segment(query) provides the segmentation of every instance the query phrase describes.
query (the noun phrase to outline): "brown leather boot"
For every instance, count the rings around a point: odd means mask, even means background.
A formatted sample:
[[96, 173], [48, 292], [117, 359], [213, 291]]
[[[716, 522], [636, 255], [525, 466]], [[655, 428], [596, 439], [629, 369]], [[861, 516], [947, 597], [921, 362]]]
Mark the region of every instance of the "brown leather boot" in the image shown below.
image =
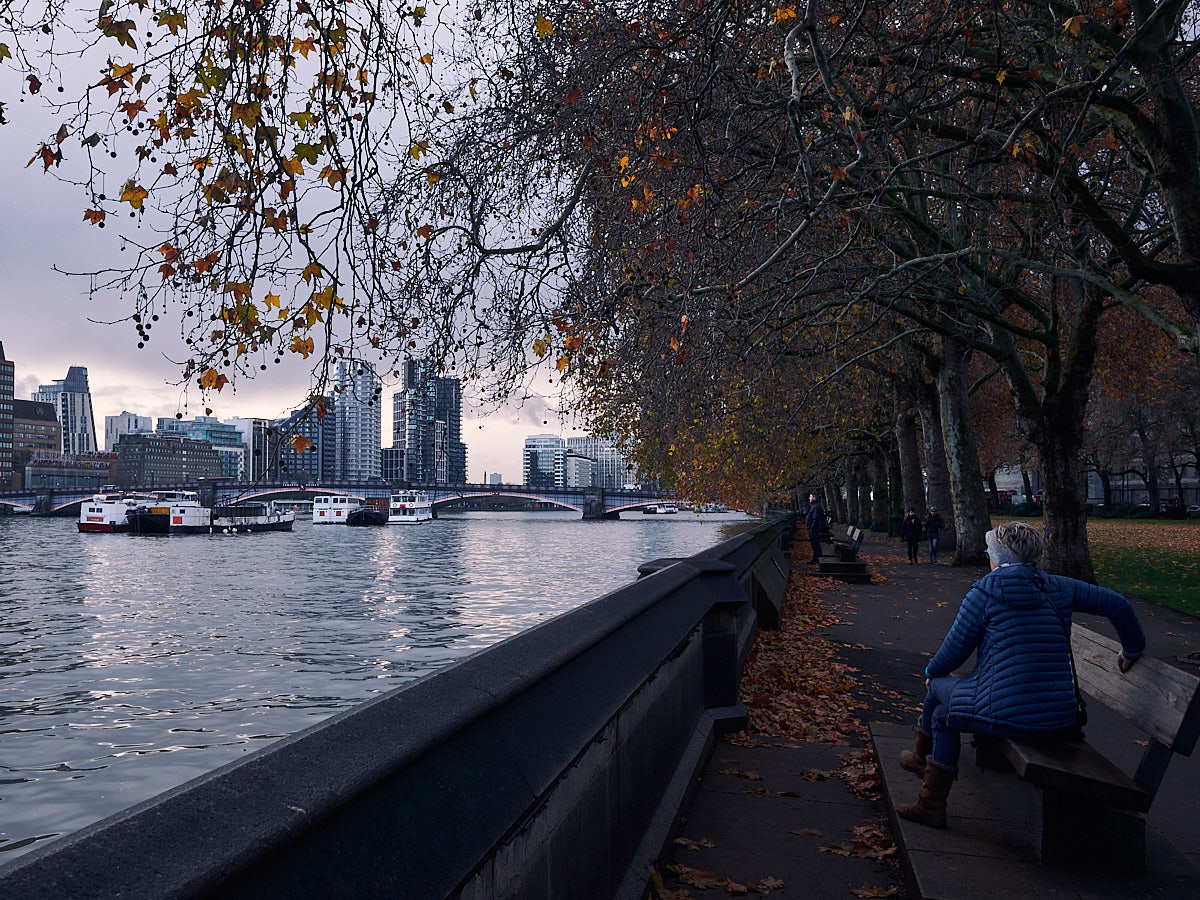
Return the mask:
[[914, 726], [915, 744], [913, 750], [903, 750], [899, 756], [899, 761], [902, 768], [921, 777], [925, 775], [926, 760], [932, 748], [932, 736], [928, 733], [921, 730], [919, 726]]
[[902, 818], [938, 828], [945, 828], [947, 824], [946, 815], [946, 799], [957, 774], [957, 769], [941, 765], [931, 758], [927, 758], [923, 783], [916, 804], [897, 807], [897, 814]]

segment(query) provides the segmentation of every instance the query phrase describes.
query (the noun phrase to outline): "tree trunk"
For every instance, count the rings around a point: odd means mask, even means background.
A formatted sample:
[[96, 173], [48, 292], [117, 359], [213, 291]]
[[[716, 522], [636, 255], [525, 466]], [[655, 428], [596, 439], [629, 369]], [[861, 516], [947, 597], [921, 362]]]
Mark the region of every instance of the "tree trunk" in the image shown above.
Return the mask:
[[968, 365], [969, 350], [955, 338], [944, 336], [942, 341], [943, 355], [937, 381], [947, 465], [950, 477], [953, 516], [957, 540], [952, 565], [978, 565], [986, 562], [985, 534], [990, 526], [978, 453], [971, 420]]
[[868, 473], [866, 458], [859, 460], [859, 520], [858, 525], [867, 530], [874, 530], [872, 511], [872, 490], [871, 479]]
[[840, 486], [835, 483], [827, 483], [824, 486], [824, 491], [826, 503], [826, 510], [832, 513], [833, 521], [846, 522], [846, 510], [842, 499]]
[[918, 432], [918, 416], [913, 404], [905, 402], [897, 390], [895, 418], [894, 422], [899, 458], [899, 473], [901, 489], [901, 502], [904, 510], [911, 509], [924, 513], [925, 509], [924, 485], [922, 476]]
[[1113, 503], [1112, 490], [1111, 475], [1107, 467], [1099, 467], [1098, 474], [1101, 483], [1102, 493], [1102, 503], [1106, 509], [1111, 507]]
[[918, 407], [921, 419], [926, 478], [926, 504], [916, 506], [919, 516], [923, 519], [930, 508], [937, 508], [946, 520], [946, 525], [941, 537], [941, 546], [948, 550], [956, 547], [956, 534], [953, 518], [950, 514], [952, 507], [949, 473], [936, 390], [932, 384], [918, 396]]
[[871, 530], [883, 533], [889, 533], [889, 491], [886, 453], [881, 445], [876, 444], [873, 449], [871, 462], [872, 470]]
[[1028, 469], [1022, 464], [1021, 471], [1022, 481], [1025, 497], [1025, 502], [1031, 505], [1034, 501], [1034, 495]]
[[904, 515], [900, 458], [898, 448], [893, 445], [888, 455], [888, 475], [889, 479], [888, 512], [889, 517], [888, 530], [889, 537], [900, 537], [899, 527]]
[[846, 524], [860, 526], [861, 522], [859, 502], [860, 497], [859, 490], [859, 480], [858, 465], [856, 460], [852, 460], [847, 463], [846, 483], [847, 487], [847, 509]]

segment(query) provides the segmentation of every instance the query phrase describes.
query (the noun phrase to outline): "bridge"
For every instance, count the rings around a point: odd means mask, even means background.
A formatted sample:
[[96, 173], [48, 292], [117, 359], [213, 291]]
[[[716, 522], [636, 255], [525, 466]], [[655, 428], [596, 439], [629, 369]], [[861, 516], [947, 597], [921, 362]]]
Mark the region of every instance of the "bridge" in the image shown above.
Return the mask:
[[[380, 480], [354, 481], [333, 481], [322, 483], [285, 482], [238, 482], [218, 480], [201, 484], [123, 486], [108, 492], [148, 496], [155, 490], [191, 490], [199, 492], [207, 502], [216, 505], [252, 500], [262, 501], [281, 500], [310, 501], [317, 496], [336, 495], [355, 497], [365, 500], [387, 498], [397, 489], [423, 490], [431, 497], [434, 512], [456, 502], [473, 498], [504, 497], [546, 503], [578, 512], [586, 519], [619, 518], [620, 513], [655, 505], [664, 500], [661, 492], [642, 490], [613, 490], [601, 488], [534, 487], [525, 485], [465, 484], [413, 484], [406, 488], [397, 488]], [[72, 487], [19, 490], [0, 490], [0, 515], [6, 512], [53, 516], [78, 516], [81, 503], [91, 498], [98, 490]]]

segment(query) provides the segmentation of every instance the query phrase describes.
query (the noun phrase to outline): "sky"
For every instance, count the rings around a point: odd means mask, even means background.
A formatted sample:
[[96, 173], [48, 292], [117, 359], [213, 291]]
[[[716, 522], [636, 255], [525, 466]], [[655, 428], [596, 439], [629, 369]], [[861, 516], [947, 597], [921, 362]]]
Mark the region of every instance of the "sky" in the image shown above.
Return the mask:
[[[39, 385], [65, 378], [70, 365], [87, 367], [99, 442], [102, 446], [104, 417], [126, 411], [152, 417], [205, 415], [206, 401], [194, 386], [189, 392], [177, 385], [181, 369], [170, 360], [186, 358], [177, 323], [162, 317], [145, 349], [137, 349], [138, 337], [131, 323], [112, 324], [130, 311], [112, 292], [88, 297], [89, 278], [61, 273], [98, 271], [121, 260], [117, 228], [100, 230], [82, 220], [87, 198], [82, 188], [44, 174], [41, 161], [26, 166], [38, 147], [47, 120], [34, 101], [18, 102], [19, 89], [8, 71], [0, 78], [9, 124], [0, 125], [0, 277], [0, 342], [16, 370], [15, 398], [28, 400]], [[539, 394], [520, 403], [487, 410], [465, 395], [461, 436], [468, 448], [468, 478], [482, 483], [485, 474], [499, 473], [506, 482], [520, 481], [522, 443], [528, 434], [583, 434], [579, 422], [559, 416], [555, 396]], [[237, 417], [277, 418], [302, 403], [308, 393], [309, 371], [304, 360], [294, 359], [209, 396], [206, 403], [218, 419]], [[393, 381], [384, 381], [383, 445], [391, 445], [392, 394], [400, 387]]]

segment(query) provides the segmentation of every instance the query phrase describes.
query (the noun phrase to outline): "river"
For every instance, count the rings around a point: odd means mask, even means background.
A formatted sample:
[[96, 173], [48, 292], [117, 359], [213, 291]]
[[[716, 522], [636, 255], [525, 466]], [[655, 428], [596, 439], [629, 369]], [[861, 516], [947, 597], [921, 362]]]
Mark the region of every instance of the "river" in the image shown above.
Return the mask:
[[189, 780], [333, 714], [595, 598], [633, 579], [639, 564], [658, 557], [691, 555], [757, 523], [741, 514], [652, 516], [628, 514], [620, 521], [582, 521], [575, 512], [451, 513], [429, 524], [378, 528], [316, 527], [301, 517], [291, 533], [154, 537], [78, 533], [74, 520], [0, 516], [0, 862]]

